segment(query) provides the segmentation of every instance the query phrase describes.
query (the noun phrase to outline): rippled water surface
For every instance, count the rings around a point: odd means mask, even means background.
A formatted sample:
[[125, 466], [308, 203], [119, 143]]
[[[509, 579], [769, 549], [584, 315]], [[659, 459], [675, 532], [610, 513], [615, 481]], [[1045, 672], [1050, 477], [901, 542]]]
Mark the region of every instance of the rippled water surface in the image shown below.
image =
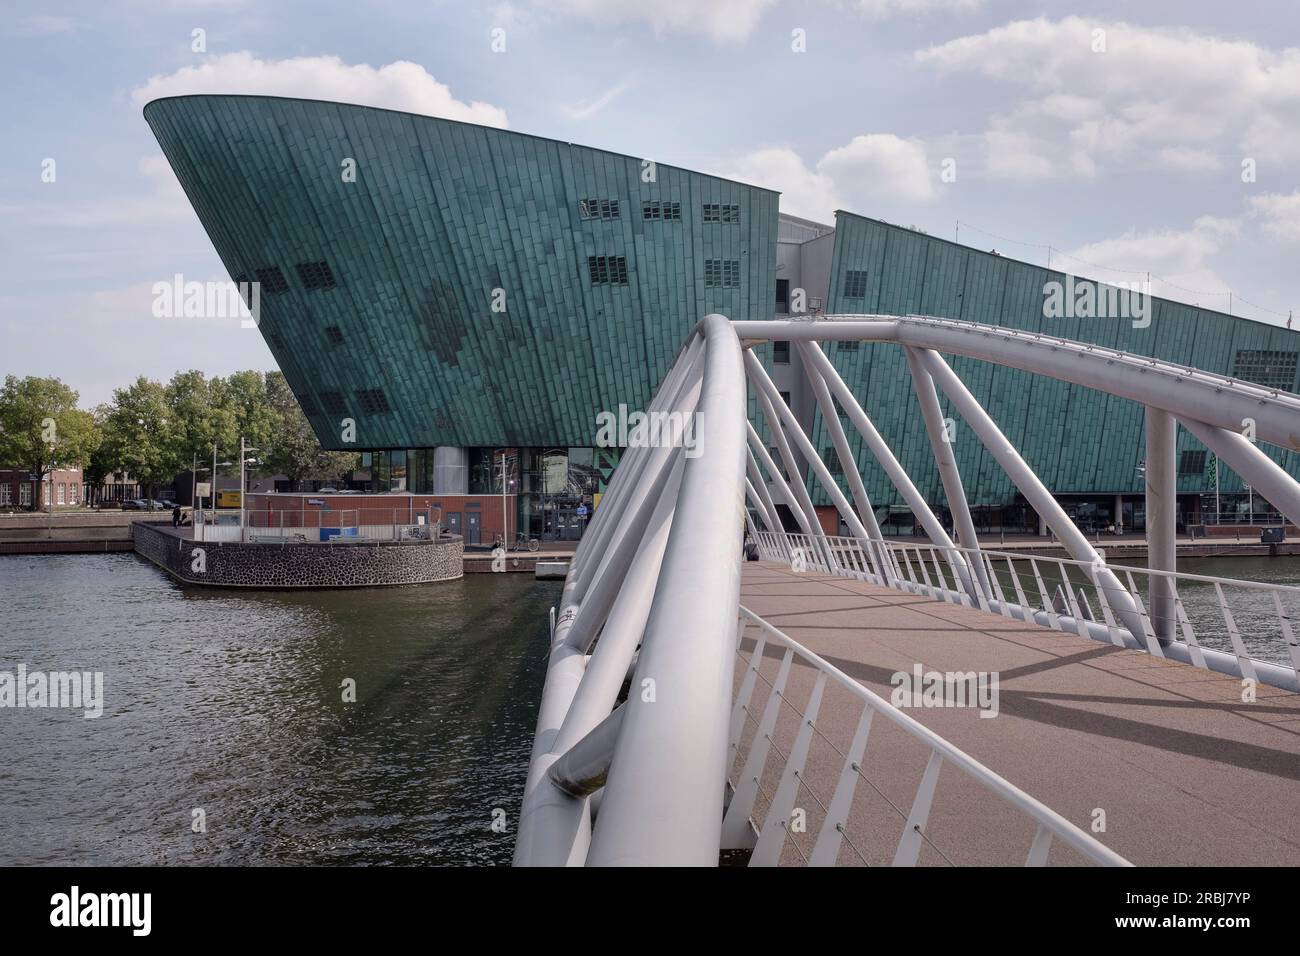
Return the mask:
[[[183, 588], [133, 554], [0, 557], [0, 669], [103, 671], [106, 709], [98, 720], [67, 710], [0, 709], [0, 864], [501, 864], [508, 863], [544, 670], [548, 609], [558, 598], [561, 586], [522, 575], [471, 575], [462, 581], [415, 587], [318, 592], [241, 592]], [[340, 684], [348, 677], [356, 681], [357, 703], [344, 704]], [[206, 812], [207, 834], [190, 831], [195, 808]], [[505, 810], [506, 833], [492, 832], [493, 810]]]

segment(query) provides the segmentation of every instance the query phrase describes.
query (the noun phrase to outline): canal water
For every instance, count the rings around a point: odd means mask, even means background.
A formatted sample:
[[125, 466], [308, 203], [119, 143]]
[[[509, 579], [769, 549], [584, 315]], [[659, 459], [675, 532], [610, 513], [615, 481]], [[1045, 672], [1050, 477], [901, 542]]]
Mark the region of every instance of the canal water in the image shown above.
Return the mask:
[[[0, 709], [0, 864], [507, 864], [510, 859], [544, 670], [549, 608], [559, 598], [560, 584], [520, 575], [471, 575], [460, 581], [413, 587], [317, 592], [242, 592], [184, 588], [133, 554], [0, 557], [0, 671], [103, 671], [104, 716], [87, 720], [79, 710]], [[344, 702], [344, 682], [355, 681], [355, 703]]]

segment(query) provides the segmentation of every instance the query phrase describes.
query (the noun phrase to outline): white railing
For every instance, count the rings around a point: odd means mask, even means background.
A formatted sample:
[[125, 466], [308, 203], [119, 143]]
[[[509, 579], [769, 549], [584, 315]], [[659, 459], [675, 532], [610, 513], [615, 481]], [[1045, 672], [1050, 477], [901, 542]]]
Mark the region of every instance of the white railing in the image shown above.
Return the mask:
[[[1127, 647], [1290, 690], [1300, 690], [1300, 652], [1294, 622], [1300, 615], [1300, 587], [1119, 565], [1106, 566], [1124, 582], [1136, 601], [1142, 631], [1135, 633], [1116, 618], [1107, 586], [1098, 587], [1098, 566], [1060, 557], [914, 543], [886, 542], [898, 574], [890, 584], [899, 589]], [[823, 544], [804, 535], [757, 532], [760, 556], [790, 564], [793, 569], [807, 569], [885, 584], [871, 571], [872, 542], [828, 536]], [[953, 560], [956, 553], [986, 572], [977, 579], [984, 582], [973, 595], [959, 586]]]
[[[892, 866], [916, 866], [925, 847], [950, 864], [958, 848], [967, 857], [1001, 851], [1003, 847], [943, 847], [927, 829], [942, 766], [957, 767], [1002, 802], [1027, 817], [1032, 827], [1024, 834], [1025, 866], [1045, 866], [1053, 840], [1064, 843], [1090, 862], [1107, 866], [1132, 865], [1074, 824], [1012, 784], [745, 607], [740, 607], [740, 633], [750, 624], [759, 630], [748, 658], [739, 643], [736, 652], [746, 669], [733, 705], [730, 727], [730, 755], [735, 789], [723, 823], [723, 847], [752, 847], [749, 866], [772, 866], [780, 862], [788, 844], [801, 862], [814, 866], [835, 865], [846, 845], [858, 862], [871, 865], [867, 854], [884, 845], [878, 833], [851, 832], [850, 813], [859, 784], [864, 782], [897, 816], [900, 833], [892, 855]], [[878, 718], [897, 727], [925, 749], [926, 765], [909, 810], [903, 810], [878, 786], [864, 757], [873, 720]], [[833, 688], [860, 713], [848, 746], [837, 745], [817, 722], [828, 691]], [[816, 677], [801, 711], [791, 698], [789, 679], [796, 659], [816, 670]], [[839, 773], [815, 777], [806, 771], [814, 742], [829, 750]], [[799, 728], [787, 754], [775, 745], [781, 717]], [[765, 653], [770, 647], [782, 652], [771, 681], [761, 673]], [[810, 846], [791, 832], [790, 822], [797, 809], [803, 811], [805, 825], [799, 831], [815, 836]], [[750, 707], [759, 680], [770, 688], [761, 711]], [[759, 797], [765, 798], [766, 812], [755, 836], [751, 820]], [[776, 752], [779, 764], [769, 772], [770, 753]], [[770, 794], [761, 785], [779, 776]], [[879, 768], [876, 780], [891, 776], [888, 768]]]

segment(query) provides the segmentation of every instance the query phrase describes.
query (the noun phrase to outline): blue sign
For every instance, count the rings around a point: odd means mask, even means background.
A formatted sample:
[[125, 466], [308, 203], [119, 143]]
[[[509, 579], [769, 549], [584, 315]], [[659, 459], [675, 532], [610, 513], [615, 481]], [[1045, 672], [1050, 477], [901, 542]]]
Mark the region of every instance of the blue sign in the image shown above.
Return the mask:
[[585, 505], [581, 505], [577, 507], [576, 512], [577, 516], [581, 517], [585, 517], [589, 511]]

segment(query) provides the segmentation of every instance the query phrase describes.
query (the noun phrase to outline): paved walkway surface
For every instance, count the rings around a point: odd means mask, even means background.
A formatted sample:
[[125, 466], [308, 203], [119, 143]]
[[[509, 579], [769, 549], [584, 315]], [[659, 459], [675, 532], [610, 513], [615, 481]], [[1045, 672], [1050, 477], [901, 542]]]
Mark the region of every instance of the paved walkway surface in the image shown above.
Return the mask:
[[[745, 564], [741, 603], [888, 701], [894, 674], [913, 670], [998, 672], [998, 715], [990, 720], [971, 708], [909, 708], [906, 712], [1020, 788], [1088, 831], [1105, 816], [1098, 839], [1137, 865], [1300, 865], [1300, 696], [1261, 685], [1256, 703], [1243, 703], [1240, 681], [1174, 662], [861, 582], [761, 562]], [[927, 746], [878, 718], [874, 720], [838, 863], [886, 865], [891, 861], [929, 753]], [[920, 865], [1024, 864], [1036, 825], [951, 764], [942, 769]], [[862, 708], [848, 691], [828, 683], [796, 805], [806, 813], [806, 833], [791, 832], [781, 863], [797, 864], [812, 850]], [[789, 754], [816, 675], [810, 665], [793, 667], [773, 744]], [[750, 710], [760, 716], [783, 651], [767, 647]], [[775, 753], [769, 758], [753, 817], [763, 821], [783, 762]], [[1050, 864], [1085, 863], [1075, 851], [1055, 841]], [[750, 719], [730, 777], [735, 780], [757, 723]], [[746, 660], [753, 650], [758, 628], [749, 626], [739, 646]], [[738, 657], [737, 681], [745, 669]]]

